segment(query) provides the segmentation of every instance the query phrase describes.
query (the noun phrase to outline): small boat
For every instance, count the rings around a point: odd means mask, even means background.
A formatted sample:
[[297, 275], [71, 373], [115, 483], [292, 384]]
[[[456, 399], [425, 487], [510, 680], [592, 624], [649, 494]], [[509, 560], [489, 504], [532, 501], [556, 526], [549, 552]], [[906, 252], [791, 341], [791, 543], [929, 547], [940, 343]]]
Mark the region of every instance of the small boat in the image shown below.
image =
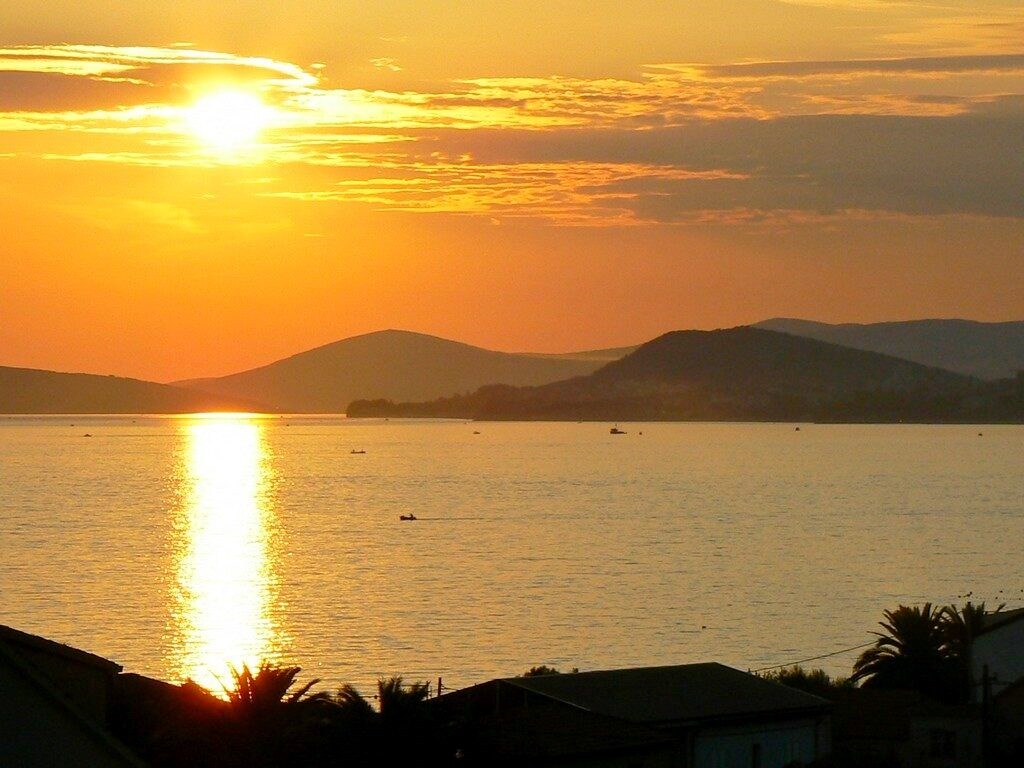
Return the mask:
[[349, 454], [358, 455], [366, 454], [366, 451], [361, 449], [357, 450], [358, 449], [352, 449]]
[[413, 521], [417, 520], [416, 516], [411, 513], [407, 515], [400, 515], [400, 521]]
[[615, 435], [619, 435], [626, 434], [626, 432], [622, 430], [620, 430], [617, 426], [610, 429], [610, 434]]

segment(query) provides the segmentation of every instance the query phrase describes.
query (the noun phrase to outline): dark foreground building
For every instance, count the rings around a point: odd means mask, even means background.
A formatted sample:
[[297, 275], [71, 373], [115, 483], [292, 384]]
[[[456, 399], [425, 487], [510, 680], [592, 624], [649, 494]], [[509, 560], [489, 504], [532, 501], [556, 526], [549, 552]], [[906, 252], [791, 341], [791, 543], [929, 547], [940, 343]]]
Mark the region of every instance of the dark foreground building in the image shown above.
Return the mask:
[[438, 716], [455, 725], [462, 765], [497, 766], [599, 768], [785, 768], [808, 765], [830, 752], [830, 702], [717, 663], [696, 664], [498, 679], [440, 696], [431, 702]]
[[88, 766], [92, 768], [139, 768], [143, 764], [111, 735], [107, 727], [108, 713], [121, 667], [114, 662], [74, 648], [0, 625], [0, 766], [27, 768], [59, 766]]

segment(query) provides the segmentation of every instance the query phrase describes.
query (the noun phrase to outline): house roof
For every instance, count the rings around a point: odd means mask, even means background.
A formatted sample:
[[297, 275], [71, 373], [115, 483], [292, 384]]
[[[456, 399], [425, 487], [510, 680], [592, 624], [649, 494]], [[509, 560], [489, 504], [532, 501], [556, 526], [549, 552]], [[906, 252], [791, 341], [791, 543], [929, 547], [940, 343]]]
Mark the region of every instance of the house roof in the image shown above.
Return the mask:
[[[3, 713], [4, 725], [12, 729], [7, 739], [0, 743], [0, 760], [3, 764], [32, 765], [51, 764], [58, 753], [63, 764], [106, 766], [113, 768], [144, 768], [144, 764], [112, 735], [105, 727], [86, 714], [61, 690], [6, 643], [0, 641], [0, 677], [4, 678], [0, 691], [0, 709]], [[0, 625], [0, 636], [6, 641], [8, 627]], [[41, 747], [39, 737], [45, 735], [47, 743]]]
[[1024, 608], [1020, 608], [1010, 610], [985, 613], [982, 618], [982, 628], [976, 635], [981, 635], [1008, 624], [1024, 619]]
[[695, 664], [509, 678], [504, 678], [503, 682], [588, 711], [632, 722], [650, 724], [765, 715], [794, 714], [801, 711], [825, 709], [830, 706], [826, 700], [717, 663]]
[[52, 654], [115, 674], [122, 671], [122, 666], [110, 660], [67, 645], [56, 642], [39, 636], [20, 631], [5, 625], [0, 625], [0, 642], [7, 643], [9, 647], [22, 647], [30, 650]]

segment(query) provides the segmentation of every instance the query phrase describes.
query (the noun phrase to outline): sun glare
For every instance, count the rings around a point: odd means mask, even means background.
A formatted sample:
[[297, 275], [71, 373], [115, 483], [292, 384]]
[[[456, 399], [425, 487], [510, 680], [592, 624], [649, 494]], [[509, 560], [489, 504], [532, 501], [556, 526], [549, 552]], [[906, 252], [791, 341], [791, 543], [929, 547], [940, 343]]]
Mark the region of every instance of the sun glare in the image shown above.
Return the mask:
[[216, 691], [222, 681], [230, 680], [230, 665], [256, 667], [262, 659], [272, 658], [281, 635], [274, 618], [276, 550], [273, 543], [275, 518], [268, 491], [271, 480], [264, 430], [260, 421], [243, 414], [203, 414], [183, 426], [187, 447], [181, 472], [187, 489], [175, 528], [179, 533], [175, 557], [178, 573], [174, 594], [174, 653], [177, 677], [190, 678]]
[[254, 93], [238, 90], [221, 90], [204, 95], [185, 111], [185, 120], [187, 128], [204, 147], [219, 154], [228, 155], [243, 151], [253, 146], [263, 130], [273, 122], [274, 110], [267, 105]]

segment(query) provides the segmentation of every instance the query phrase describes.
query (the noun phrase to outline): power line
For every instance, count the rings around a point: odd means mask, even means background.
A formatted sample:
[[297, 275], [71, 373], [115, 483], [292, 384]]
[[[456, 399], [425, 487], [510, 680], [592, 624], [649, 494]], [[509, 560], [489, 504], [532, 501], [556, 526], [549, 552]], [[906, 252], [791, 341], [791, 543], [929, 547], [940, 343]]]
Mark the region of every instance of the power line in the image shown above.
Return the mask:
[[[869, 647], [875, 645], [877, 641], [871, 641], [865, 643], [836, 651], [795, 661], [760, 668], [748, 671], [755, 673], [774, 670], [818, 660]], [[969, 592], [964, 595], [957, 595], [958, 600], [967, 597], [971, 597], [973, 593]], [[1021, 598], [1007, 597], [1005, 599], [1012, 601]], [[999, 590], [1001, 596], [1004, 590]], [[992, 614], [998, 614], [998, 610]], [[1010, 608], [1010, 610], [1019, 610]], [[1024, 592], [1023, 588], [1020, 592]]]
[[755, 673], [788, 667], [822, 659], [865, 648], [875, 645], [875, 641], [870, 642], [824, 654], [786, 663], [755, 669], [750, 671]]

